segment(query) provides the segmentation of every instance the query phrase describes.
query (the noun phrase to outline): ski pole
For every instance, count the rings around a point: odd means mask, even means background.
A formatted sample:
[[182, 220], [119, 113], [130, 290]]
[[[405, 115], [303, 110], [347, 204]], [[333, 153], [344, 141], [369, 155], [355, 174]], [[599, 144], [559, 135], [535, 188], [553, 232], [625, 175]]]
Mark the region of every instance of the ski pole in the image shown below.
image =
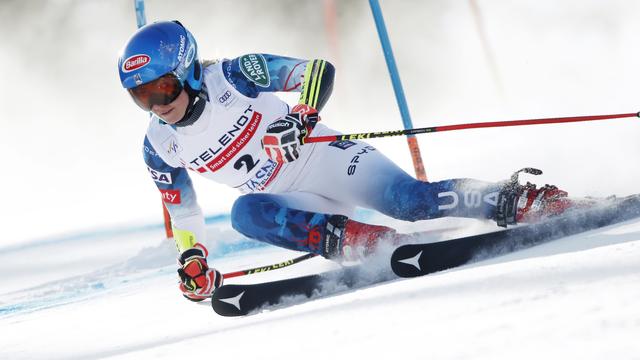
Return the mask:
[[142, 27], [142, 26], [146, 25], [146, 21], [145, 6], [144, 0], [134, 0], [134, 4], [136, 15], [136, 19], [138, 28]]
[[223, 278], [226, 279], [258, 273], [275, 270], [293, 265], [301, 262], [305, 260], [310, 259], [316, 256], [318, 254], [309, 253], [280, 263], [278, 263], [264, 266], [243, 270], [223, 274]]
[[605, 120], [625, 118], [640, 117], [640, 111], [634, 113], [585, 116], [535, 119], [521, 120], [497, 121], [492, 122], [459, 124], [409, 129], [389, 131], [360, 133], [311, 137], [305, 138], [304, 143], [328, 142], [346, 140], [356, 140], [374, 138], [421, 134], [428, 133], [469, 129], [517, 126], [577, 122]]
[[[370, 6], [376, 27], [389, 73], [404, 127], [404, 129], [411, 129], [413, 126], [402, 84], [389, 37], [380, 5], [378, 0], [369, 0]], [[418, 142], [413, 134], [406, 133], [407, 137], [407, 141], [412, 159], [417, 180], [427, 181], [427, 177]]]
[[[136, 19], [137, 27], [140, 28], [146, 25], [147, 21], [146, 19], [145, 6], [145, 0], [134, 0], [134, 6], [136, 15]], [[165, 229], [165, 234], [167, 238], [173, 238], [173, 231], [171, 226], [171, 222], [170, 215], [166, 206], [162, 201], [163, 216], [163, 220]]]

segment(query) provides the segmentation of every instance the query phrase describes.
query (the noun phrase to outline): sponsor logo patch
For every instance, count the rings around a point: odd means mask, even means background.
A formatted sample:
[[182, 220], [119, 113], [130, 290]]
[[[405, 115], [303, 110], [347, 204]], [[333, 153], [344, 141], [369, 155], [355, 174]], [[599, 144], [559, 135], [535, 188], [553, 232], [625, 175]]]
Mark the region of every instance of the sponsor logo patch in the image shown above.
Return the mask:
[[356, 143], [349, 140], [342, 140], [340, 141], [334, 141], [328, 144], [330, 146], [332, 146], [340, 149], [345, 150], [355, 145], [356, 145]]
[[270, 79], [265, 58], [260, 54], [248, 54], [240, 57], [239, 62], [240, 68], [245, 77], [253, 82], [258, 86], [266, 88], [270, 86]]
[[188, 163], [201, 174], [208, 171], [215, 172], [224, 166], [247, 145], [256, 132], [260, 124], [262, 118], [262, 114], [252, 109], [250, 104], [235, 122], [232, 129], [221, 135], [216, 145], [209, 147], [201, 154]]
[[165, 153], [171, 157], [175, 157], [178, 153], [182, 151], [182, 148], [175, 137], [172, 136], [164, 141], [162, 144], [162, 149], [164, 149]]
[[375, 148], [369, 145], [365, 145], [359, 150], [355, 156], [351, 159], [350, 164], [347, 169], [347, 174], [350, 176], [354, 175], [357, 169], [357, 166], [365, 155], [376, 150]]
[[172, 178], [170, 173], [160, 172], [153, 169], [149, 167], [147, 167], [147, 168], [151, 175], [152, 179], [156, 182], [166, 184], [172, 184]]
[[139, 69], [145, 66], [150, 63], [151, 58], [147, 55], [143, 54], [137, 54], [128, 58], [123, 62], [122, 67], [122, 71], [125, 73], [131, 72], [135, 70]]
[[287, 121], [278, 121], [271, 124], [267, 127], [267, 130], [271, 130], [275, 128], [282, 128], [287, 129], [292, 128], [293, 124], [291, 122]]
[[266, 163], [260, 166], [260, 167], [255, 173], [253, 177], [244, 183], [236, 187], [244, 194], [252, 193], [258, 191], [263, 191], [275, 178], [279, 172], [282, 165], [277, 163], [271, 159], [267, 159]]
[[160, 190], [162, 197], [163, 201], [167, 203], [174, 204], [180, 204], [181, 202], [181, 195], [180, 190]]
[[218, 99], [219, 103], [223, 105], [227, 108], [231, 106], [237, 101], [237, 97], [236, 97], [228, 90], [226, 90], [226, 91], [218, 95], [217, 99]]

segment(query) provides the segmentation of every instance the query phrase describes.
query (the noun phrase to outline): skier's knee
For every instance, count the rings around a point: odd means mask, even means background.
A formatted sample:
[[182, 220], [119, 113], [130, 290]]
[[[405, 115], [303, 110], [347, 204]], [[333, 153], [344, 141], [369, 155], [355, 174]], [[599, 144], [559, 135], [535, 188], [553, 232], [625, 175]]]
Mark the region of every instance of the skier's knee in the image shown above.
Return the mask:
[[231, 222], [232, 228], [244, 235], [249, 236], [248, 232], [250, 227], [247, 221], [250, 216], [250, 210], [256, 206], [257, 204], [255, 200], [252, 196], [248, 195], [244, 195], [237, 198], [232, 207], [231, 212]]
[[411, 222], [424, 220], [426, 215], [424, 208], [426, 204], [421, 200], [420, 191], [426, 184], [414, 179], [396, 182], [387, 187], [384, 193], [384, 202], [382, 208], [378, 210], [387, 215], [396, 219]]
[[256, 228], [252, 220], [260, 218], [263, 212], [264, 205], [270, 203], [275, 205], [275, 201], [266, 194], [249, 194], [238, 197], [235, 201], [231, 210], [231, 222], [232, 228], [244, 235], [253, 239], [258, 234], [254, 234]]

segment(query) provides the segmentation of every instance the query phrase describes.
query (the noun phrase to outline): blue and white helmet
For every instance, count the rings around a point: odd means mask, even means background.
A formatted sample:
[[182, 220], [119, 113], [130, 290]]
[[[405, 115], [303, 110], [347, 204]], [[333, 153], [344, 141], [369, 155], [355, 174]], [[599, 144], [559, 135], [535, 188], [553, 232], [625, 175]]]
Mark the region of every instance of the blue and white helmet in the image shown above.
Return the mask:
[[197, 44], [191, 33], [181, 24], [177, 21], [160, 21], [141, 27], [129, 40], [122, 50], [118, 62], [119, 73], [122, 86], [127, 89], [131, 89], [159, 78], [165, 74], [172, 73], [179, 79], [183, 87], [197, 92], [202, 88], [203, 72], [198, 57]]

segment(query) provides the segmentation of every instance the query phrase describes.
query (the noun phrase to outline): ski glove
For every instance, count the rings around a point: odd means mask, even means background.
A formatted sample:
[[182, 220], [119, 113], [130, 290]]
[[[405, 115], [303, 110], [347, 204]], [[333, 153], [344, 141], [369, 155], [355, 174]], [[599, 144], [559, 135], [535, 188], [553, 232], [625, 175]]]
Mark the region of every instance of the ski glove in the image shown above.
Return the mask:
[[188, 249], [179, 255], [178, 260], [180, 266], [178, 273], [181, 282], [179, 287], [182, 292], [184, 297], [193, 301], [201, 301], [211, 296], [214, 290], [222, 285], [223, 281], [223, 277], [221, 273], [215, 269], [209, 268], [206, 259], [208, 252], [205, 246], [197, 242], [193, 248]]
[[268, 126], [266, 133], [263, 137], [262, 142], [262, 146], [269, 158], [278, 163], [285, 163], [292, 162], [299, 158], [300, 154], [300, 146], [304, 144], [304, 140], [310, 133], [320, 119], [317, 110], [309, 106], [302, 104], [295, 105], [290, 113], [278, 119]]

